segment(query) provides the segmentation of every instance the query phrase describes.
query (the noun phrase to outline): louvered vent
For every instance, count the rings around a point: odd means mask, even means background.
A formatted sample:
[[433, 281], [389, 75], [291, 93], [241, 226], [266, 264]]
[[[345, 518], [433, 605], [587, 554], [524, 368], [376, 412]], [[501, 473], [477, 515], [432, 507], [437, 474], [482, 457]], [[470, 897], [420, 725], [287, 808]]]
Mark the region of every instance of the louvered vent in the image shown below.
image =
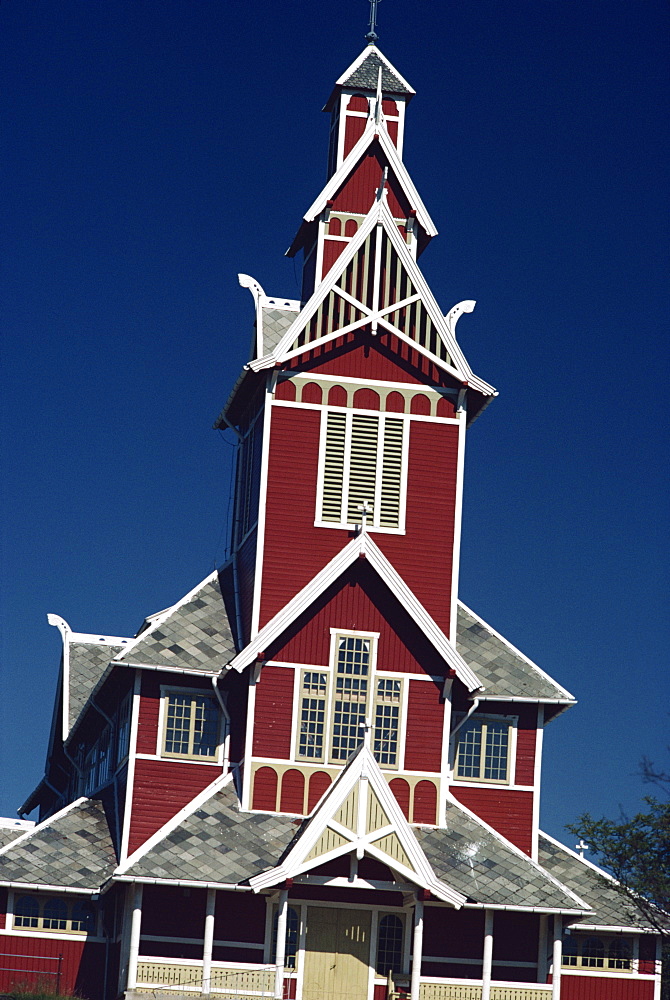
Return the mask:
[[403, 421], [391, 418], [386, 420], [384, 424], [383, 453], [383, 463], [378, 518], [378, 522], [381, 527], [398, 528], [400, 520], [400, 502], [402, 471], [403, 441]]
[[367, 509], [374, 514], [379, 427], [379, 417], [355, 414], [352, 419], [351, 449], [348, 505], [348, 523], [357, 524], [362, 522], [362, 507], [367, 501]]
[[356, 413], [328, 412], [326, 420], [326, 437], [323, 470], [321, 520], [330, 523], [354, 525], [362, 523], [362, 507], [367, 504], [369, 527], [395, 529], [401, 526], [401, 497], [403, 473], [403, 456], [404, 420], [396, 418]]
[[342, 519], [342, 510], [346, 437], [346, 413], [328, 413], [327, 421], [323, 487], [322, 520], [340, 523]]

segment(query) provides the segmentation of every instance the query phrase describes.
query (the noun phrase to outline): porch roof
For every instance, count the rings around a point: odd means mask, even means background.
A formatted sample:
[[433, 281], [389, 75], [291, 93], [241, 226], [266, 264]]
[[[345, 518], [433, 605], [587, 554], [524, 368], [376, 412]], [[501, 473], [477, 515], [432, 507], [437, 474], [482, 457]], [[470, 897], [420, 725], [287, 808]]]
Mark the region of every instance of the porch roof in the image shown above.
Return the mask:
[[96, 891], [115, 869], [116, 858], [109, 829], [102, 804], [98, 801], [80, 798], [33, 828], [0, 850], [0, 884], [25, 884], [32, 887], [49, 887], [72, 890]]

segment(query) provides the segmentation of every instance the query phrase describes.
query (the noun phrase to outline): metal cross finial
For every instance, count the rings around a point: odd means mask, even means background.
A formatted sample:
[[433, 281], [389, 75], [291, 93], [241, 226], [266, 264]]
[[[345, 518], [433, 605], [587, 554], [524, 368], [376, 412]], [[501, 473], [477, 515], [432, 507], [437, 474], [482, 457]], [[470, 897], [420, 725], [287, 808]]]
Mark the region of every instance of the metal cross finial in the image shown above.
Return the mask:
[[366, 718], [363, 722], [359, 723], [359, 729], [363, 729], [363, 742], [365, 747], [369, 749], [371, 744], [372, 726], [372, 722], [370, 718]]
[[362, 504], [358, 506], [358, 509], [361, 513], [361, 531], [364, 532], [367, 530], [367, 517], [373, 513], [373, 510], [367, 499]]
[[375, 30], [377, 22], [377, 11], [378, 5], [382, 0], [369, 0], [370, 6], [370, 15], [369, 22], [370, 30], [365, 36], [367, 41], [371, 44], [375, 44], [378, 39], [378, 36]]
[[584, 859], [584, 852], [589, 849], [589, 845], [585, 843], [581, 838], [580, 841], [576, 846], [576, 848], [579, 852], [581, 858]]

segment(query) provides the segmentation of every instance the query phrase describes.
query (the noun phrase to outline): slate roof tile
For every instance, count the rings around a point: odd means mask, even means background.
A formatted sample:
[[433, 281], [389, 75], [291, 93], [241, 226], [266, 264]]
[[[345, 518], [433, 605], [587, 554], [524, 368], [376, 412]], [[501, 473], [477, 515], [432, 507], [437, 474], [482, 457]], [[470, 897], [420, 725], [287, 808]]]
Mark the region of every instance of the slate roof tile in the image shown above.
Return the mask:
[[294, 309], [282, 309], [275, 307], [262, 306], [263, 353], [267, 355], [272, 352], [296, 318], [298, 314]]
[[0, 853], [0, 883], [11, 882], [91, 889], [97, 889], [112, 873], [116, 865], [116, 859], [109, 830], [101, 802], [84, 798], [33, 829], [24, 839], [9, 846]]
[[208, 578], [189, 600], [174, 607], [160, 623], [144, 632], [118, 659], [157, 667], [168, 666], [207, 671], [218, 671], [235, 655], [236, 649], [227, 608], [226, 580], [223, 572], [216, 576]]
[[350, 88], [360, 88], [375, 91], [377, 87], [379, 66], [382, 66], [382, 90], [389, 93], [406, 94], [413, 93], [389, 67], [386, 63], [382, 61], [376, 52], [371, 51], [357, 68], [345, 79], [341, 80], [341, 85]]
[[74, 725], [89, 697], [102, 677], [109, 663], [123, 647], [101, 642], [80, 642], [72, 639], [69, 644], [69, 687], [70, 695], [68, 709], [68, 716], [70, 729]]
[[591, 906], [595, 913], [580, 919], [579, 923], [590, 925], [643, 927], [648, 925], [637, 909], [616, 887], [611, 880], [563, 846], [540, 832], [539, 847], [539, 862], [556, 878], [575, 892]]
[[525, 657], [513, 649], [459, 602], [457, 610], [457, 629], [456, 642], [457, 650], [485, 685], [485, 694], [489, 697], [497, 694], [508, 697], [552, 699], [566, 699], [567, 692], [537, 668]]
[[[438, 878], [473, 901], [489, 905], [522, 905], [573, 910], [581, 908], [577, 901], [529, 858], [519, 854], [493, 834], [475, 818], [470, 816], [454, 803], [447, 802], [446, 828], [417, 828], [417, 837]], [[575, 887], [573, 892], [583, 898]]]

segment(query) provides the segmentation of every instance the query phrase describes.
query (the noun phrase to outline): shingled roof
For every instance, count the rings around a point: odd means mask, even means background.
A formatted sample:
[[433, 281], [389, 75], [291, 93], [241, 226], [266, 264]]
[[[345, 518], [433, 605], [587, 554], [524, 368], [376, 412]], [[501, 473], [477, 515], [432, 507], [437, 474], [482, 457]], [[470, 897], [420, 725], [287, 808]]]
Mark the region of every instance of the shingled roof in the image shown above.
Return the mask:
[[184, 669], [217, 672], [235, 655], [236, 651], [228, 609], [231, 605], [231, 598], [223, 571], [213, 573], [178, 603], [156, 618], [149, 627], [124, 649], [117, 661], [156, 667], [175, 667]]
[[0, 850], [0, 884], [21, 884], [88, 890], [95, 891], [112, 873], [116, 864], [116, 858], [103, 808], [99, 801], [80, 798]]
[[457, 625], [456, 646], [465, 661], [476, 673], [484, 685], [485, 697], [526, 698], [575, 702], [573, 696], [523, 654], [517, 650], [459, 600], [457, 611]]
[[594, 912], [580, 919], [579, 925], [642, 928], [650, 926], [638, 909], [625, 896], [613, 880], [591, 863], [555, 840], [540, 832], [539, 839], [539, 863], [564, 884], [576, 892], [587, 902]]
[[124, 874], [137, 878], [176, 879], [224, 884], [238, 884], [274, 866], [285, 852], [298, 830], [294, 820], [274, 814], [240, 812], [234, 785], [230, 782], [184, 819], [182, 823], [133, 864]]
[[575, 895], [530, 859], [510, 846], [454, 801], [448, 801], [446, 809], [446, 828], [417, 828], [417, 837], [438, 878], [468, 897], [469, 901], [491, 906], [520, 906], [530, 908], [583, 911], [590, 906], [575, 888]]
[[125, 647], [121, 645], [113, 645], [102, 640], [95, 642], [90, 641], [83, 642], [72, 639], [69, 643], [69, 696], [68, 713], [69, 727], [72, 729], [89, 697], [102, 677], [111, 660]]
[[349, 88], [358, 88], [376, 91], [380, 66], [382, 70], [382, 91], [390, 93], [413, 95], [415, 92], [392, 66], [375, 46], [369, 46], [363, 55], [362, 61], [358, 58], [346, 72], [338, 79], [337, 84]]

